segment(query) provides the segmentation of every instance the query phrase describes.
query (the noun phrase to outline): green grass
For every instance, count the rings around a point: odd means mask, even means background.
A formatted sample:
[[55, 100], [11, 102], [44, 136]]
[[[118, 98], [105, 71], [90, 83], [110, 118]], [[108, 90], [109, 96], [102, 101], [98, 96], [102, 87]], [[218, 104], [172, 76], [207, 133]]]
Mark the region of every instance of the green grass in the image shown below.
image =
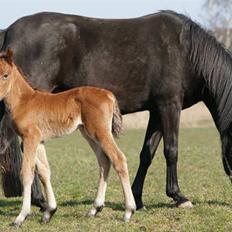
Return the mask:
[[[165, 161], [162, 152], [162, 144], [159, 148], [154, 161], [149, 170], [145, 184], [143, 197], [147, 210], [136, 212], [129, 224], [122, 221], [124, 207], [122, 190], [115, 172], [111, 170], [106, 198], [106, 205], [102, 212], [98, 214], [96, 218], [87, 218], [86, 214], [94, 199], [97, 187], [98, 177], [98, 167], [95, 157], [85, 141], [77, 134], [48, 142], [46, 146], [52, 173], [52, 181], [58, 205], [58, 210], [49, 225], [39, 225], [42, 214], [33, 206], [33, 215], [27, 219], [19, 231], [132, 231], [232, 231], [232, 216], [231, 185], [223, 170], [221, 159], [219, 138], [215, 129], [206, 129], [182, 129], [180, 133], [179, 160], [178, 164], [179, 174], [179, 182], [182, 192], [195, 204], [192, 210], [174, 208], [170, 198], [165, 195]], [[134, 177], [139, 163], [139, 155], [144, 136], [144, 130], [126, 131], [117, 142], [127, 156], [131, 181]], [[6, 199], [0, 193], [0, 231], [10, 231], [15, 230], [9, 227], [9, 223], [13, 221], [19, 212], [21, 205], [21, 198]]]

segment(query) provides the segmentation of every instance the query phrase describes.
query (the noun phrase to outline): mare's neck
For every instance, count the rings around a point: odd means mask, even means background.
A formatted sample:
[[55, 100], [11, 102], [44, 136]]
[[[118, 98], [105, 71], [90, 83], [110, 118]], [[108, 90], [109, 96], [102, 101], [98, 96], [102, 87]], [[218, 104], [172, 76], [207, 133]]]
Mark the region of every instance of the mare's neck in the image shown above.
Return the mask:
[[27, 82], [24, 78], [25, 78], [23, 74], [19, 71], [17, 67], [14, 64], [13, 70], [11, 76], [13, 79], [7, 95], [4, 100], [4, 102], [9, 110], [12, 112], [15, 109], [20, 105], [25, 103], [28, 100], [30, 100], [35, 91]]

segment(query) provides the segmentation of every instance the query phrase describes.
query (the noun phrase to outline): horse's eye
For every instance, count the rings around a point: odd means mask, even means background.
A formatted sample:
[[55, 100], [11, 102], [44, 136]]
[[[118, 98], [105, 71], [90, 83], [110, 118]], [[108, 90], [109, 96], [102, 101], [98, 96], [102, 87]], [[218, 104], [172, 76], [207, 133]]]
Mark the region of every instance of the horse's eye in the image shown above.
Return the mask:
[[8, 78], [8, 74], [4, 74], [3, 77], [4, 81], [5, 80]]

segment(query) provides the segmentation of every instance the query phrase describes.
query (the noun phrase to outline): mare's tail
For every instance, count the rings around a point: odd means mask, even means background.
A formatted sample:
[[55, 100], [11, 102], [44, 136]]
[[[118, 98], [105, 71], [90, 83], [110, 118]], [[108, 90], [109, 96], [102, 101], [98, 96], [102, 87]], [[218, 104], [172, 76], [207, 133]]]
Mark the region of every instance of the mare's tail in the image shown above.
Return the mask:
[[0, 168], [1, 168], [0, 172], [2, 176], [2, 184], [4, 195], [7, 197], [12, 197], [21, 196], [22, 194], [22, 186], [20, 181], [20, 177], [21, 157], [19, 143], [17, 136], [14, 136], [14, 138], [12, 142], [9, 147], [5, 150], [4, 154], [0, 154]]
[[12, 126], [12, 120], [9, 113], [5, 111], [5, 108], [3, 102], [0, 102], [0, 109], [1, 113], [0, 124], [0, 172], [2, 177], [2, 181], [1, 181], [3, 189], [4, 195], [7, 197], [11, 197], [20, 196], [22, 193], [22, 189], [20, 179], [20, 175], [21, 161], [22, 159], [21, 154], [18, 137], [15, 132]]
[[112, 133], [117, 137], [120, 133], [122, 130], [122, 115], [121, 115], [117, 100], [115, 99], [113, 112], [112, 127]]

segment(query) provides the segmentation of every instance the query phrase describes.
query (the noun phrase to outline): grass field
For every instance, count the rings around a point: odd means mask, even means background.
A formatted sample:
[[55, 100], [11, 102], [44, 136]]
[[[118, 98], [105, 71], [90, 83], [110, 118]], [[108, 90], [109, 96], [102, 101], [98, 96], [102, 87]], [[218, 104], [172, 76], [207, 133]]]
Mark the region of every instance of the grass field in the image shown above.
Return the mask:
[[[113, 170], [111, 170], [106, 198], [106, 205], [102, 212], [95, 218], [90, 218], [86, 217], [86, 213], [91, 206], [94, 199], [97, 186], [98, 173], [98, 169], [95, 157], [84, 140], [78, 134], [60, 139], [57, 139], [47, 143], [47, 150], [52, 172], [52, 180], [54, 189], [58, 204], [58, 210], [49, 225], [40, 225], [39, 222], [42, 215], [34, 206], [32, 215], [23, 225], [18, 231], [105, 231], [219, 231], [232, 231], [232, 218], [231, 185], [223, 170], [220, 153], [220, 145], [219, 138], [215, 129], [201, 128], [203, 129], [182, 129], [180, 133], [179, 164], [178, 166], [179, 172], [179, 183], [183, 193], [194, 203], [194, 208], [190, 210], [184, 209], [178, 209], [174, 207], [171, 201], [165, 194], [165, 162], [162, 152], [162, 146], [160, 146], [155, 159], [149, 170], [147, 178], [145, 183], [143, 199], [147, 209], [146, 211], [139, 211], [135, 213], [130, 223], [124, 223], [122, 220], [124, 207], [122, 193], [118, 178]], [[144, 135], [144, 130], [133, 130], [124, 132], [118, 141], [118, 143], [127, 156], [128, 160], [131, 182], [135, 175], [138, 165], [139, 159], [138, 155], [141, 147]], [[21, 204], [21, 198], [7, 199], [0, 193], [0, 231], [13, 231], [9, 224], [19, 212]]]

